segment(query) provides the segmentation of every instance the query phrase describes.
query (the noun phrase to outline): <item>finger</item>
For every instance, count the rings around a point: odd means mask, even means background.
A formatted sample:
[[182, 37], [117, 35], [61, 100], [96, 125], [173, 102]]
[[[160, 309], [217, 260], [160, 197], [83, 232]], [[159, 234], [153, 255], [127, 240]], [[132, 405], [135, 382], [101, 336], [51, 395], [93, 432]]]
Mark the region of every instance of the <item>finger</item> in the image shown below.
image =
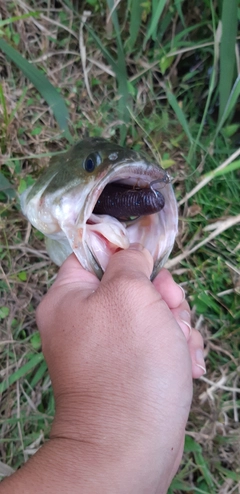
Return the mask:
[[123, 276], [130, 278], [134, 277], [134, 278], [143, 276], [149, 279], [151, 275], [153, 267], [153, 260], [151, 255], [148, 250], [144, 248], [139, 244], [133, 244], [126, 250], [122, 250], [112, 255], [110, 259], [102, 280], [103, 284], [107, 283], [114, 278], [118, 277], [119, 279]]
[[166, 302], [170, 309], [176, 308], [182, 303], [185, 298], [185, 294], [183, 289], [173, 280], [172, 276], [169, 271], [163, 268], [159, 273], [155, 279], [154, 278], [153, 284], [156, 289], [162, 297], [165, 302]]
[[192, 362], [192, 374], [194, 378], [198, 378], [206, 373], [206, 368], [204, 358], [203, 350], [204, 346], [203, 339], [200, 333], [196, 329], [192, 329], [191, 324], [191, 315], [190, 308], [187, 302], [185, 301], [176, 309], [172, 309], [171, 311], [174, 317], [178, 323], [184, 334], [187, 340]]
[[206, 372], [206, 367], [204, 359], [203, 344], [203, 339], [200, 333], [195, 329], [193, 329], [192, 332], [190, 339], [188, 343], [190, 353], [192, 362], [192, 374], [194, 378], [198, 378], [205, 374]]
[[93, 289], [97, 289], [100, 282], [94, 274], [84, 269], [81, 264], [78, 260], [75, 254], [71, 254], [62, 265], [60, 268], [55, 281], [51, 288], [55, 288], [69, 284], [73, 284], [77, 283], [84, 287], [88, 288], [89, 286]]
[[188, 342], [189, 338], [190, 339], [192, 331], [191, 322], [191, 313], [189, 305], [185, 299], [177, 308], [173, 309], [171, 309], [171, 312], [181, 328]]

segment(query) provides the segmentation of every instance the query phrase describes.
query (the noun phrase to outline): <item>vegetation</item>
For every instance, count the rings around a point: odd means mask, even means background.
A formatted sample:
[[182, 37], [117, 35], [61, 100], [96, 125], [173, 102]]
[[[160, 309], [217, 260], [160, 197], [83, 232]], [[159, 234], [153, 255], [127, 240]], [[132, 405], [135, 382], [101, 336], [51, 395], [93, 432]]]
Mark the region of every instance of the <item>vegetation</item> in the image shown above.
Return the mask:
[[193, 323], [204, 335], [207, 366], [207, 375], [196, 382], [192, 409], [187, 430], [184, 459], [180, 470], [173, 482], [168, 494], [187, 492], [206, 494], [238, 493], [240, 488], [240, 430], [239, 426], [240, 392], [239, 358], [240, 354], [239, 331], [240, 309], [239, 304], [240, 278], [239, 207], [240, 127], [239, 123], [240, 65], [239, 49], [236, 43], [240, 12], [237, 0], [141, 0], [87, 0], [73, 3], [69, 0], [29, 0], [14, 1], [0, 4], [0, 136], [1, 278], [0, 339], [1, 449], [0, 476], [6, 475], [33, 454], [47, 437], [54, 412], [53, 396], [34, 316], [35, 309], [56, 274], [56, 268], [49, 260], [45, 251], [43, 235], [32, 229], [21, 214], [18, 196], [38, 175], [40, 169], [47, 165], [49, 157], [67, 148], [69, 144], [86, 135], [107, 137], [137, 149], [143, 149], [170, 169], [179, 205], [179, 233], [174, 251], [168, 264], [177, 282], [182, 284], [193, 307]]

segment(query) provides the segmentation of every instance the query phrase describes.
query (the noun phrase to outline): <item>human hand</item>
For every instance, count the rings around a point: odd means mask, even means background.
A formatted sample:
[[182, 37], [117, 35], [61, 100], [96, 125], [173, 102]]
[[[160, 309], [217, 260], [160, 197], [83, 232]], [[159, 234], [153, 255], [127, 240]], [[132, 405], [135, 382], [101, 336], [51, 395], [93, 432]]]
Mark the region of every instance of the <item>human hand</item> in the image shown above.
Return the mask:
[[152, 268], [152, 259], [148, 251], [129, 250], [113, 255], [101, 282], [92, 274], [84, 270], [73, 255], [62, 266], [55, 282], [39, 306], [37, 313], [37, 319], [43, 346], [43, 351], [50, 371], [56, 404], [56, 414], [51, 433], [51, 440], [63, 444], [68, 458], [74, 465], [74, 487], [83, 482], [85, 487], [81, 492], [116, 493], [165, 493], [180, 463], [183, 447], [185, 427], [189, 412], [192, 394], [192, 376], [199, 377], [203, 372], [196, 359], [196, 350], [202, 351], [202, 340], [200, 334], [194, 331], [190, 334], [188, 327], [181, 319], [181, 314], [184, 310], [184, 320], [190, 323], [189, 307], [183, 296], [182, 291], [166, 270], [162, 270], [152, 284], [149, 279]]

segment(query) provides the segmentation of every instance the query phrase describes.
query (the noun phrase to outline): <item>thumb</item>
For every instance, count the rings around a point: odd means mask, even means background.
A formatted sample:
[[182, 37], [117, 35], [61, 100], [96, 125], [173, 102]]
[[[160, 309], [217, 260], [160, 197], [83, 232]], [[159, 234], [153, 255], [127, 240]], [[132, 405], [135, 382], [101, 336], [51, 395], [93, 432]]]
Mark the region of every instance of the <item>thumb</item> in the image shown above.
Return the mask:
[[143, 276], [149, 279], [151, 275], [153, 267], [153, 259], [149, 251], [140, 244], [131, 244], [127, 250], [122, 250], [112, 255], [110, 259], [102, 280], [102, 284], [107, 283], [114, 278], [119, 278], [123, 276], [131, 278], [141, 277]]

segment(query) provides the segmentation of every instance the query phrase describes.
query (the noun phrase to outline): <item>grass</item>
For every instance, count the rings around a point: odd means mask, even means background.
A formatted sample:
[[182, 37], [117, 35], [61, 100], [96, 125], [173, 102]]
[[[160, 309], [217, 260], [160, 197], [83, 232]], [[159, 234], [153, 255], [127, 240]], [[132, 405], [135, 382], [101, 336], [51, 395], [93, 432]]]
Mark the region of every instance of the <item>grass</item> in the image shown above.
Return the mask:
[[[230, 12], [227, 0], [221, 1], [221, 8], [209, 0], [200, 0], [193, 6], [189, 0], [119, 1], [85, 0], [77, 10], [69, 0], [46, 3], [36, 0], [26, 3], [17, 1], [1, 6], [0, 73], [0, 144], [1, 148], [0, 197], [1, 202], [0, 249], [1, 330], [0, 334], [1, 452], [0, 475], [8, 474], [10, 466], [15, 469], [34, 453], [47, 437], [54, 413], [54, 406], [51, 385], [42, 353], [34, 315], [36, 307], [57, 273], [45, 251], [43, 235], [29, 227], [21, 213], [16, 195], [32, 183], [51, 155], [61, 152], [73, 141], [86, 135], [95, 136], [100, 135], [144, 150], [170, 168], [179, 205], [179, 233], [174, 251], [168, 264], [177, 282], [182, 284], [193, 307], [193, 322], [204, 336], [207, 365], [207, 375], [195, 383], [193, 405], [187, 429], [185, 452], [181, 468], [168, 493], [177, 494], [182, 492], [227, 494], [240, 492], [239, 364], [240, 277], [239, 210], [239, 150], [240, 137], [239, 116], [239, 54], [235, 49], [236, 24], [230, 23], [240, 17], [237, 1], [232, 0]], [[225, 41], [231, 31], [228, 50]]]

